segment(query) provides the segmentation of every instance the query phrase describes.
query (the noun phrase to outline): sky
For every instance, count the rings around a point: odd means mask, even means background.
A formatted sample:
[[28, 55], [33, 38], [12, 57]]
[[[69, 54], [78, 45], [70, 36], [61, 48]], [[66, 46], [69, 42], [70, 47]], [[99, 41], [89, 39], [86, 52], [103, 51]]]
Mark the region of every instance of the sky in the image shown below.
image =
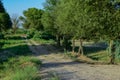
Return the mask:
[[3, 0], [3, 3], [4, 7], [9, 14], [11, 16], [15, 14], [19, 16], [23, 15], [23, 11], [28, 9], [29, 8], [35, 7], [36, 8], [43, 9], [43, 3], [46, 1], [44, 0]]

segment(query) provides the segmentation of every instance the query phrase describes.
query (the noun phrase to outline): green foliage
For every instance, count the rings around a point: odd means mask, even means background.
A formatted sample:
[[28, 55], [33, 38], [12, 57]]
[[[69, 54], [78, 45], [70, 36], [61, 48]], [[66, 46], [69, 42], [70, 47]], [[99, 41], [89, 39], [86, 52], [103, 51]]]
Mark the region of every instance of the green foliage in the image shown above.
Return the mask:
[[55, 44], [55, 41], [51, 39], [49, 40], [48, 40], [37, 38], [32, 39], [34, 40], [38, 43], [43, 44]]
[[43, 10], [35, 8], [29, 8], [29, 9], [24, 11], [23, 13], [25, 17], [20, 16], [22, 17], [19, 18], [23, 21], [23, 27], [25, 28], [29, 28], [27, 29], [32, 28], [33, 28], [39, 31], [39, 30], [43, 30], [43, 26], [41, 22], [41, 18], [43, 13]]
[[0, 13], [4, 13], [5, 11], [2, 1], [0, 0]]
[[9, 29], [9, 27], [10, 29], [12, 25], [9, 15], [6, 13], [0, 13], [0, 31]]
[[5, 9], [1, 0], [0, 1], [0, 32], [4, 31], [2, 30], [6, 30], [10, 28], [11, 28], [12, 23], [11, 22], [9, 15], [5, 10]]
[[13, 33], [16, 33], [17, 30], [20, 25], [19, 21], [20, 23], [20, 21], [17, 15], [13, 15], [11, 18], [12, 23], [12, 27]]
[[[116, 58], [120, 58], [120, 40], [114, 40], [113, 45], [115, 46], [112, 48], [112, 50], [110, 49], [110, 46], [108, 47], [108, 53], [109, 53], [109, 56], [112, 56], [112, 53], [114, 53]], [[112, 51], [112, 52], [111, 52]]]
[[33, 37], [35, 34], [36, 31], [33, 27], [31, 30], [30, 28], [27, 32], [27, 37], [28, 39], [33, 38]]
[[0, 79], [5, 80], [36, 80], [36, 78], [40, 77], [37, 75], [38, 69], [38, 68], [41, 64], [41, 61], [40, 60], [33, 57], [31, 57], [31, 52], [28, 47], [24, 40], [20, 39], [22, 38], [17, 39], [13, 39], [17, 36], [17, 37], [21, 35], [9, 35], [5, 38], [7, 38], [7, 41], [6, 39], [4, 40], [0, 40], [0, 42], [4, 42], [4, 45], [1, 50], [2, 51], [0, 55]]
[[16, 33], [17, 34], [27, 34], [27, 30], [25, 29], [24, 29], [20, 28], [22, 29], [18, 29]]
[[33, 38], [35, 39], [36, 38], [40, 38], [41, 39], [42, 32], [38, 31], [37, 30], [34, 34]]
[[41, 65], [42, 63], [39, 59], [33, 58], [32, 57], [31, 62], [32, 62], [38, 65]]
[[55, 22], [57, 15], [56, 11], [57, 7], [57, 5], [59, 2], [59, 0], [46, 0], [46, 2], [44, 6], [45, 10], [43, 15], [42, 18], [42, 23], [44, 27], [44, 29], [45, 31], [50, 33], [52, 35], [56, 37], [57, 44], [59, 45], [60, 41], [61, 40], [57, 38], [61, 36], [61, 34], [58, 30], [58, 27], [55, 23]]
[[50, 39], [55, 39], [55, 37], [48, 32], [45, 31], [41, 33], [41, 39], [49, 40]]
[[0, 40], [0, 50], [3, 46], [4, 44], [4, 41]]
[[42, 31], [37, 31], [34, 29], [30, 29], [27, 33], [27, 38], [31, 39], [29, 38], [38, 39], [43, 39], [47, 40], [51, 39], [55, 39], [55, 37], [50, 34], [50, 33]]
[[109, 62], [109, 55], [106, 50], [103, 50], [101, 51], [89, 54], [86, 55], [93, 60], [101, 62]]
[[[37, 68], [35, 67], [28, 66], [26, 67], [25, 68], [21, 70], [22, 69], [15, 70], [14, 74], [10, 75], [10, 77], [3, 79], [6, 80], [34, 80], [36, 76], [35, 77], [37, 70]], [[28, 74], [29, 74], [29, 75], [28, 76]]]
[[0, 33], [0, 39], [4, 39], [4, 34], [2, 33]]
[[[39, 65], [42, 63], [39, 64], [37, 59], [35, 60], [35, 59], [30, 57], [26, 57], [22, 56], [23, 57], [15, 58], [11, 58], [8, 60], [9, 61], [2, 64], [4, 65], [0, 66], [4, 69], [0, 69], [1, 72], [4, 71], [4, 75], [3, 73], [0, 73], [0, 78], [1, 76], [2, 80], [35, 80], [38, 76], [37, 77], [38, 67], [37, 69], [36, 65]], [[34, 59], [35, 61], [33, 61]], [[9, 70], [9, 74], [8, 72]]]

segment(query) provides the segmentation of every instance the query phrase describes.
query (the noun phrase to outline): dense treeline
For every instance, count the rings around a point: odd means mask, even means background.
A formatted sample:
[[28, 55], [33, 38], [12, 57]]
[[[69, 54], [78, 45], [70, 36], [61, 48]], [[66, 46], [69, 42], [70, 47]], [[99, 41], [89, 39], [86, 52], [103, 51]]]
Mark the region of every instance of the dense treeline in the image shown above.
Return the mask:
[[[4, 33], [3, 35], [4, 32], [12, 27], [12, 23], [9, 15], [4, 8], [2, 1], [3, 0], [0, 0], [0, 39], [4, 39]], [[0, 50], [1, 48], [2, 47], [4, 43], [2, 42], [0, 42]]]
[[1, 32], [10, 28], [11, 28], [12, 22], [11, 22], [9, 14], [8, 14], [4, 8], [2, 1], [0, 0], [0, 32]]
[[29, 29], [34, 28], [33, 32], [36, 31], [41, 31], [41, 33], [48, 33], [51, 35], [56, 37], [56, 41], [58, 46], [62, 46], [67, 50], [69, 45], [71, 45], [70, 43], [71, 39], [72, 41], [73, 46], [72, 51], [74, 53], [75, 46], [75, 42], [76, 38], [78, 40], [79, 38], [80, 45], [78, 50], [78, 54], [80, 55], [84, 55], [82, 44], [84, 40], [98, 40], [102, 39], [108, 41], [109, 47], [109, 51], [111, 59], [110, 63], [114, 63], [116, 53], [119, 54], [119, 45], [120, 29], [119, 25], [120, 26], [119, 22], [120, 20], [120, 4], [119, 0], [77, 0], [46, 0], [45, 4], [44, 5], [44, 9], [42, 10], [34, 8], [31, 8], [26, 11], [23, 12], [23, 13], [25, 17], [20, 17], [20, 19], [24, 22], [23, 25], [25, 28]]
[[[110, 62], [113, 63], [114, 63], [115, 58], [120, 52], [119, 46], [120, 30], [120, 23], [119, 25], [120, 17], [120, 4], [119, 0], [78, 0], [80, 1], [74, 0], [46, 0], [46, 2], [44, 4], [44, 9], [30, 8], [29, 9], [24, 11], [23, 14], [24, 16], [17, 17], [12, 17], [11, 20], [8, 14], [5, 10], [3, 6], [2, 1], [0, 0], [0, 31], [3, 31], [10, 28], [12, 24], [13, 30], [13, 33], [16, 33], [16, 29], [18, 28], [19, 24], [19, 18], [22, 22], [22, 25], [27, 31], [28, 38], [38, 37], [40, 38], [49, 39], [54, 39], [56, 42], [58, 46], [63, 46], [65, 51], [67, 51], [72, 41], [72, 53], [75, 53], [75, 40], [79, 40], [79, 48], [77, 53], [80, 55], [84, 55], [83, 45], [83, 41], [86, 40], [98, 41], [101, 39], [107, 41], [109, 47], [108, 47], [110, 55]], [[12, 23], [11, 22], [12, 19]]]
[[[87, 39], [88, 40], [93, 40], [98, 39], [96, 40], [102, 39], [107, 40], [109, 43], [109, 51], [111, 55], [111, 63], [114, 63], [115, 58], [116, 54], [114, 53], [119, 53], [118, 48], [118, 43], [116, 44], [115, 42], [119, 42], [120, 32], [119, 34], [120, 28], [120, 23], [119, 25], [120, 15], [120, 8], [119, 1], [115, 0], [114, 1], [110, 0], [78, 0], [80, 1], [72, 0], [46, 0], [46, 3], [44, 9], [44, 13], [42, 18], [44, 27], [45, 27], [45, 30], [48, 29], [57, 37], [58, 45], [60, 45], [60, 38], [64, 39], [66, 43], [65, 42], [65, 46], [67, 46], [68, 40], [72, 39], [73, 41], [73, 46], [76, 38], [80, 40], [80, 46], [78, 51], [79, 55], [84, 54], [82, 46], [82, 41]], [[73, 53], [74, 51], [74, 45], [73, 47]]]

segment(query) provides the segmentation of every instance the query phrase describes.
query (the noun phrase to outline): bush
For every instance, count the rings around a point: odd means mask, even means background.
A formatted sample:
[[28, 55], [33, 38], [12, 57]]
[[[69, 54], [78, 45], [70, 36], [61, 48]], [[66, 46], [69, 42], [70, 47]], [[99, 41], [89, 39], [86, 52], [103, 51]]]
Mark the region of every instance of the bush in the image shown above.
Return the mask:
[[47, 39], [45, 40], [55, 39], [55, 37], [49, 33], [47, 32], [43, 32], [41, 35], [41, 39]]
[[27, 30], [23, 29], [18, 29], [16, 33], [19, 34], [27, 34]]
[[2, 40], [0, 40], [0, 49], [3, 47], [4, 43], [4, 41]]
[[29, 31], [28, 29], [27, 36], [28, 39], [34, 38], [33, 37], [35, 34], [36, 30], [34, 29], [30, 29]]
[[42, 32], [37, 31], [35, 32], [34, 33], [33, 39], [34, 38], [35, 39], [36, 38], [40, 38], [41, 39]]
[[2, 33], [0, 33], [0, 39], [4, 39], [4, 34]]
[[33, 38], [36, 39], [36, 38], [48, 40], [53, 39], [55, 39], [55, 37], [47, 32], [45, 32], [35, 31], [34, 34]]

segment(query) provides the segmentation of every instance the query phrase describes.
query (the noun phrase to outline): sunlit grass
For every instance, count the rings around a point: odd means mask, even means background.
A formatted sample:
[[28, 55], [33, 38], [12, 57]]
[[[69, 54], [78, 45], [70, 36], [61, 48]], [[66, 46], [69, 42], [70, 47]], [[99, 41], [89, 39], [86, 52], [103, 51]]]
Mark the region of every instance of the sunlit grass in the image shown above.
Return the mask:
[[33, 40], [37, 42], [37, 43], [44, 44], [55, 44], [55, 41], [51, 39], [49, 40], [42, 39], [38, 38], [34, 38], [36, 39], [31, 39]]
[[[12, 35], [8, 35], [10, 36], [10, 39], [7, 35], [8, 38], [0, 41], [4, 43], [4, 45], [1, 50], [0, 57], [0, 80], [37, 80], [38, 76], [37, 74], [39, 70], [38, 69], [40, 68], [41, 62], [40, 60], [35, 58], [31, 56], [32, 54], [30, 50], [29, 49], [29, 48], [25, 42], [25, 40], [21, 39], [20, 36], [14, 35], [16, 36]], [[19, 39], [16, 39], [17, 38]]]

